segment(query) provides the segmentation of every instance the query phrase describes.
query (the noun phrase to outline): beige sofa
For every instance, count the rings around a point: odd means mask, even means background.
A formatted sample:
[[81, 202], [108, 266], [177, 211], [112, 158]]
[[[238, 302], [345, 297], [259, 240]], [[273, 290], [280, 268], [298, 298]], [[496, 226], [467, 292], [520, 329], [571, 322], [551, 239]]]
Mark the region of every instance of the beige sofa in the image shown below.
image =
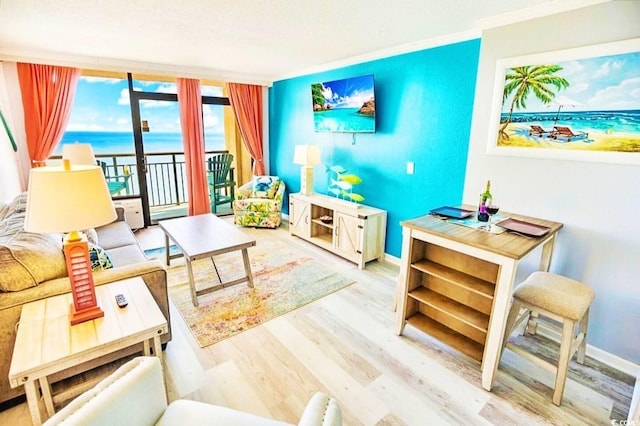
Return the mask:
[[[70, 289], [62, 247], [62, 234], [32, 234], [23, 230], [24, 216], [26, 205], [26, 192], [7, 205], [0, 205], [0, 403], [25, 393], [22, 387], [12, 389], [7, 379], [16, 334], [15, 329], [19, 320], [22, 306], [29, 302], [60, 294], [69, 293]], [[95, 284], [100, 285], [126, 278], [138, 276], [144, 280], [158, 305], [169, 323], [169, 332], [161, 337], [163, 344], [171, 340], [166, 270], [160, 261], [147, 259], [129, 227], [124, 220], [124, 210], [118, 209], [118, 220], [88, 233], [95, 242], [104, 249], [113, 264], [113, 268], [94, 271]], [[52, 378], [55, 382], [132, 354], [143, 349], [139, 345], [78, 366]]]
[[[161, 363], [157, 357], [137, 357], [121, 367], [94, 387], [78, 397], [49, 419], [44, 426], [65, 425], [138, 425], [142, 426], [203, 425], [264, 426], [293, 426], [286, 423], [235, 410], [225, 407], [189, 400], [180, 399], [172, 402], [168, 405]], [[342, 426], [342, 414], [338, 401], [318, 391], [309, 401], [297, 425], [302, 426]]]

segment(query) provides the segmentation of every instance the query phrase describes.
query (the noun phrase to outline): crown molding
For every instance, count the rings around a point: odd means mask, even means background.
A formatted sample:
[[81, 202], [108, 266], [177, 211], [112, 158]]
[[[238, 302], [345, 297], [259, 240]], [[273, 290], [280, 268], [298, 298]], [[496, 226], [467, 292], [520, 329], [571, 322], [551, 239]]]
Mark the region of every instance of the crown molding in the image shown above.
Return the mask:
[[272, 80], [266, 78], [262, 75], [254, 75], [238, 73], [225, 70], [220, 70], [197, 67], [186, 67], [169, 64], [145, 62], [137, 61], [63, 54], [53, 52], [0, 48], [0, 61], [24, 62], [73, 67], [92, 70], [103, 71], [126, 72], [152, 74], [166, 76], [192, 78], [267, 86], [271, 86]]
[[481, 30], [485, 30], [548, 16], [595, 5], [610, 2], [613, 0], [552, 0], [549, 4], [534, 6], [524, 9], [480, 19], [475, 21], [476, 26]]
[[434, 38], [413, 42], [390, 48], [377, 51], [374, 52], [324, 64], [293, 73], [281, 76], [273, 81], [278, 81], [331, 70], [335, 69], [399, 55], [465, 41], [481, 37], [481, 32], [475, 29], [468, 31], [462, 32]]

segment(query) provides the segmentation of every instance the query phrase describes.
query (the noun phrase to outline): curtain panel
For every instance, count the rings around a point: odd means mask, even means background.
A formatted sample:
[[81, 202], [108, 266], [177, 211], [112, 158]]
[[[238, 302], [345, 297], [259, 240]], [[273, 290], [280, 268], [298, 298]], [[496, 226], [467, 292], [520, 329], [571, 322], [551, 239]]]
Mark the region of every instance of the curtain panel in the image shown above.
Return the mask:
[[254, 176], [264, 175], [265, 171], [265, 167], [263, 157], [263, 142], [262, 133], [263, 125], [262, 86], [234, 83], [227, 83], [230, 103], [233, 110], [241, 132], [245, 145], [253, 160], [252, 172]]
[[188, 195], [189, 199], [189, 216], [207, 213], [211, 211], [208, 187], [205, 166], [205, 147], [202, 112], [202, 100], [199, 79], [177, 78], [177, 92], [180, 111], [180, 118], [185, 156]]
[[24, 111], [26, 140], [32, 167], [44, 166], [46, 160], [53, 152], [61, 140], [69, 118], [78, 80], [80, 76], [80, 70], [75, 68], [37, 64], [17, 63], [17, 69]]

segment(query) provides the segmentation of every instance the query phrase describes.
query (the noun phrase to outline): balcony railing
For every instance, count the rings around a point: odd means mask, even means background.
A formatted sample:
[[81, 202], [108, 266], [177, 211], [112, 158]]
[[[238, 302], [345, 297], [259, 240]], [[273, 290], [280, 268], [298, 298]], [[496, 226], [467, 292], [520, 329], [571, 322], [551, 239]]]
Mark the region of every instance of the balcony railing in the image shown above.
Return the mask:
[[[188, 193], [186, 187], [186, 166], [183, 152], [159, 152], [145, 154], [146, 172], [146, 181], [149, 204], [150, 208], [156, 207], [179, 206], [188, 203]], [[123, 198], [141, 195], [137, 175], [136, 156], [131, 153], [111, 153], [109, 154], [96, 154], [96, 159], [104, 163], [105, 175], [108, 181], [124, 180], [127, 175], [131, 174], [126, 183], [118, 192], [111, 194], [115, 198]], [[223, 150], [205, 151], [206, 159], [216, 154], [229, 152]], [[51, 156], [52, 160], [60, 160], [61, 156]]]

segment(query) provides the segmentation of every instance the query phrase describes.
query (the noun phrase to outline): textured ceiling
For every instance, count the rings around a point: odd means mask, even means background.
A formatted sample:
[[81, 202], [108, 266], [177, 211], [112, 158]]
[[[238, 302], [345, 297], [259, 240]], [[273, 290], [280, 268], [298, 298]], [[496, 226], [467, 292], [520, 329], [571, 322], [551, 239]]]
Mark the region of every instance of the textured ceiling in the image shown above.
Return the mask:
[[119, 66], [153, 70], [189, 70], [189, 74], [239, 81], [257, 81], [268, 82], [325, 68], [357, 59], [377, 57], [399, 49], [407, 50], [424, 45], [429, 41], [467, 34], [467, 38], [480, 35], [480, 23], [518, 12], [521, 19], [544, 15], [546, 11], [571, 8], [597, 3], [593, 0], [250, 0], [0, 0], [0, 58], [38, 58], [60, 63], [68, 62], [115, 69]]

